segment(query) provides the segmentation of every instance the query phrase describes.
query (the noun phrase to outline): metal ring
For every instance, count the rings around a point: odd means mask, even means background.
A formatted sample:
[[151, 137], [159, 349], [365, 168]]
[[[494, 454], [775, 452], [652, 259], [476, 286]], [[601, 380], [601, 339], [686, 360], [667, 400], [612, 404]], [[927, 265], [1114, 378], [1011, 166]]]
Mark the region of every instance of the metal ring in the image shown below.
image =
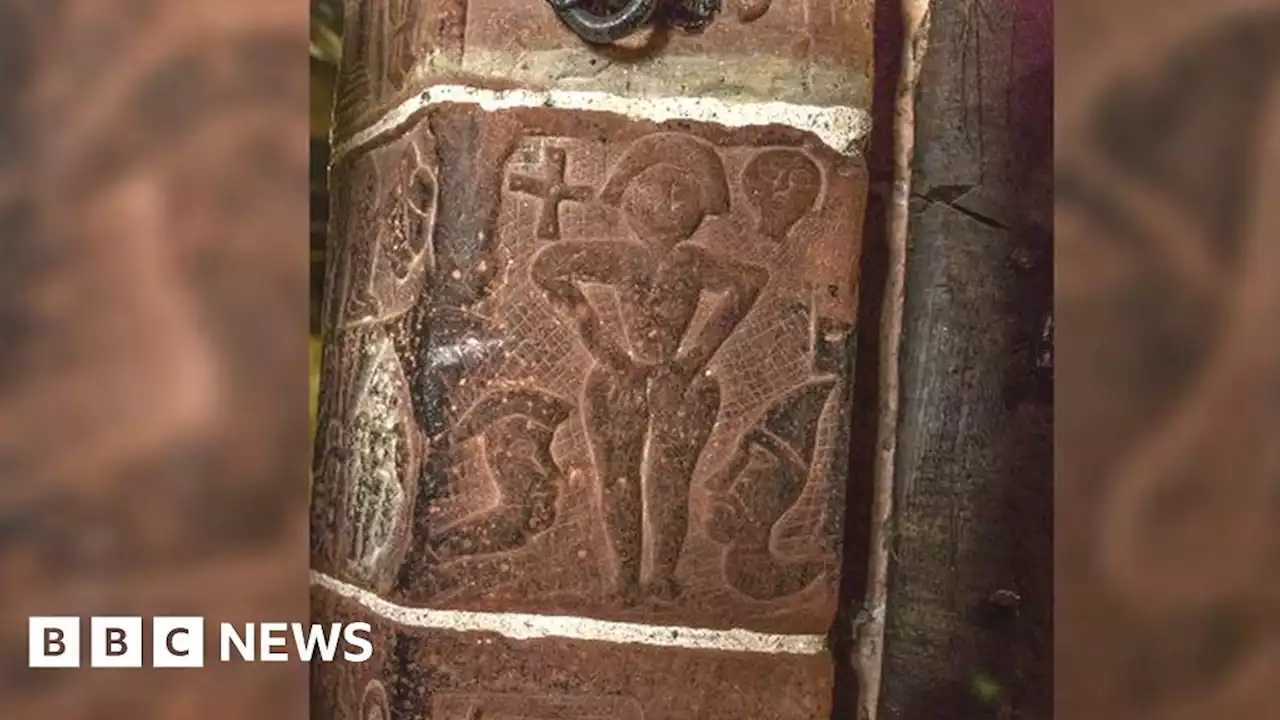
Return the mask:
[[585, 41], [594, 44], [611, 44], [633, 33], [649, 20], [658, 6], [659, 0], [630, 0], [627, 5], [615, 12], [601, 16], [580, 7], [581, 0], [548, 0], [557, 13], [561, 21]]

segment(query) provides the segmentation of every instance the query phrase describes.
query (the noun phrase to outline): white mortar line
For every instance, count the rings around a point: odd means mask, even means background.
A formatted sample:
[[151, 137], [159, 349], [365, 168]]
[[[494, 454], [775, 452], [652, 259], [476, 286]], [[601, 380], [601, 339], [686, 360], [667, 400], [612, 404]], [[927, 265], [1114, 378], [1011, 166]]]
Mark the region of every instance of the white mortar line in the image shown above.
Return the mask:
[[312, 583], [358, 603], [380, 617], [400, 625], [465, 633], [492, 633], [516, 640], [547, 639], [554, 638], [699, 650], [800, 655], [814, 655], [826, 652], [826, 637], [821, 635], [769, 634], [738, 629], [720, 630], [611, 621], [577, 617], [513, 613], [462, 611], [404, 607], [387, 601], [373, 593], [313, 570], [311, 574]]
[[335, 160], [382, 134], [395, 130], [423, 108], [444, 103], [475, 104], [488, 111], [522, 108], [550, 108], [572, 110], [609, 112], [637, 120], [656, 122], [681, 120], [711, 123], [736, 128], [777, 124], [812, 133], [832, 149], [848, 157], [859, 153], [859, 143], [870, 130], [871, 118], [867, 111], [853, 107], [806, 105], [776, 101], [762, 102], [733, 101], [703, 97], [628, 97], [600, 91], [536, 90], [494, 90], [461, 85], [435, 85], [401, 103], [387, 112], [372, 125], [334, 147], [333, 156]]

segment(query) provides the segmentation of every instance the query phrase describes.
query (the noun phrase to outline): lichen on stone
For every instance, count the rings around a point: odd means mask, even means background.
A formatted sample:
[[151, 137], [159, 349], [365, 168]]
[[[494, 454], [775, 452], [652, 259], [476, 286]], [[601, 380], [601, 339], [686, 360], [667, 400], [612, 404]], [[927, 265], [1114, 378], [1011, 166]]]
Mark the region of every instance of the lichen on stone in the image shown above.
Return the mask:
[[356, 571], [368, 580], [375, 580], [393, 547], [405, 495], [400, 475], [399, 458], [404, 452], [404, 395], [401, 391], [403, 376], [390, 340], [382, 335], [365, 345], [361, 390], [353, 410], [349, 432], [349, 455], [345, 474], [349, 489], [347, 513], [351, 531], [350, 559]]

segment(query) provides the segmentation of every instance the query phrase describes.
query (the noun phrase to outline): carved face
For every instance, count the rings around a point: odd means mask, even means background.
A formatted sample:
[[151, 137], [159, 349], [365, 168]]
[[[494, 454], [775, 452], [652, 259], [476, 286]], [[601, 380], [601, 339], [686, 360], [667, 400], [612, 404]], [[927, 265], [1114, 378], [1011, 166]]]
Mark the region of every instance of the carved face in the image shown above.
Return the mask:
[[793, 225], [811, 209], [818, 197], [821, 187], [821, 173], [814, 161], [799, 151], [787, 149], [779, 149], [761, 152], [744, 169], [742, 182], [750, 203], [758, 218], [760, 233], [780, 241]]
[[663, 250], [691, 237], [704, 217], [702, 192], [695, 177], [685, 171], [670, 165], [656, 165], [639, 174], [629, 185], [622, 198], [622, 207], [630, 224], [645, 242]]

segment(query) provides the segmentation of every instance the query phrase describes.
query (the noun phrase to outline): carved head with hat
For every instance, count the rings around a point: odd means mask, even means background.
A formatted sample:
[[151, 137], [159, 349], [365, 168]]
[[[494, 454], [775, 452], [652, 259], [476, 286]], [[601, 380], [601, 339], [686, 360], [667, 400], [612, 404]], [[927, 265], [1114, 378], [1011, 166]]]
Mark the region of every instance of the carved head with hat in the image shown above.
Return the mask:
[[692, 236], [706, 216], [726, 213], [729, 209], [729, 191], [723, 164], [711, 145], [692, 136], [670, 133], [658, 133], [636, 140], [616, 165], [600, 196], [602, 201], [621, 210], [630, 225], [646, 244], [663, 251]]

